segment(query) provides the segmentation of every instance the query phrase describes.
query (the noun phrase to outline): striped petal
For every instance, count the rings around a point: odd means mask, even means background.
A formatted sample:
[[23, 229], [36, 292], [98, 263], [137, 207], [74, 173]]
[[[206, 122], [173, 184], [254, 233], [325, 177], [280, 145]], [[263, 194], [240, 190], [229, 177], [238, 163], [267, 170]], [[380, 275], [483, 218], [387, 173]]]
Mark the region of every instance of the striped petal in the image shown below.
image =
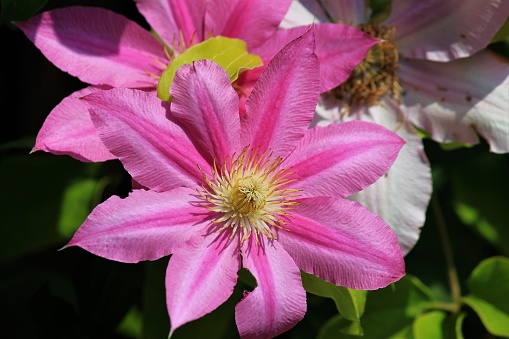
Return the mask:
[[292, 188], [303, 190], [300, 196], [307, 197], [319, 196], [346, 197], [357, 192], [372, 184], [388, 171], [395, 161], [404, 141], [393, 132], [377, 124], [357, 121], [335, 124], [324, 127], [315, 127], [309, 130], [294, 150], [285, 161], [285, 167], [291, 167], [296, 176], [299, 180], [292, 184]]
[[246, 112], [241, 118], [242, 144], [249, 145], [253, 148], [259, 147], [262, 152], [270, 149], [278, 156], [284, 157], [292, 151], [296, 142], [303, 136], [311, 121], [319, 94], [319, 62], [314, 52], [314, 36], [312, 30], [309, 31], [286, 46], [272, 59], [260, 77], [246, 102]]
[[198, 43], [204, 40], [203, 32], [205, 12], [207, 5], [207, 0], [136, 0], [137, 7], [140, 12], [155, 31], [170, 48], [175, 49], [177, 53], [182, 51], [178, 48], [184, 48], [194, 43]]
[[242, 338], [272, 338], [290, 329], [303, 318], [306, 311], [306, 294], [303, 288], [299, 270], [291, 258], [277, 242], [269, 242], [263, 237], [259, 245], [255, 245], [252, 238], [242, 244], [243, 267], [248, 269], [256, 279], [257, 287], [251, 292], [246, 292], [242, 301], [236, 305], [235, 316], [238, 329]]
[[195, 61], [193, 65], [183, 65], [177, 72], [171, 88], [171, 93], [173, 97], [171, 105], [171, 116], [185, 131], [204, 158], [212, 164], [215, 158], [220, 162], [235, 151], [239, 151], [240, 128], [239, 109], [239, 98], [232, 86], [228, 75], [221, 66], [209, 60]]
[[237, 242], [228, 239], [227, 233], [222, 233], [216, 237], [212, 234], [208, 236], [204, 229], [203, 231], [195, 235], [175, 252], [170, 259], [166, 275], [166, 300], [171, 323], [171, 330], [170, 335], [179, 327], [188, 322], [197, 319], [214, 310], [228, 299], [232, 293], [237, 280], [237, 272], [240, 268], [240, 254]]
[[405, 274], [405, 267], [403, 257], [397, 242], [397, 237], [387, 224], [378, 216], [370, 212], [358, 203], [343, 199], [338, 199], [327, 197], [320, 197], [297, 200], [300, 204], [291, 211], [292, 217], [286, 226], [288, 231], [279, 231], [277, 239], [295, 261], [299, 268], [308, 273], [313, 274], [333, 284], [355, 289], [378, 289], [398, 280]]
[[166, 64], [163, 46], [151, 33], [132, 21], [114, 12], [100, 8], [74, 6], [52, 10], [42, 13], [24, 22], [15, 23], [54, 65], [87, 83], [95, 85], [106, 85], [114, 87], [147, 88], [155, 88], [156, 80], [146, 73], [160, 74], [162, 70], [160, 63]]
[[184, 131], [177, 125], [167, 118], [167, 110], [165, 104], [152, 93], [137, 90], [119, 88], [106, 91], [97, 92], [83, 98], [89, 108], [93, 123], [101, 139], [110, 152], [120, 159], [126, 169], [137, 182], [143, 186], [156, 191], [167, 191], [177, 187], [195, 187], [203, 178], [200, 168], [206, 173], [210, 173], [210, 164], [201, 156]]
[[79, 99], [84, 96], [101, 90], [100, 88], [91, 86], [78, 91], [63, 99], [50, 113], [38, 133], [35, 145], [31, 152], [39, 151], [43, 151], [58, 155], [63, 154], [71, 156], [76, 159], [87, 162], [100, 162], [116, 158], [104, 145], [96, 131], [91, 120], [87, 107], [84, 102]]
[[96, 255], [112, 260], [128, 263], [134, 263], [145, 260], [155, 260], [170, 254], [185, 242], [199, 228], [205, 219], [204, 208], [191, 203], [195, 198], [195, 191], [187, 188], [179, 188], [168, 192], [158, 193], [152, 191], [136, 190], [123, 200], [115, 195], [96, 207], [77, 231], [66, 247], [78, 246]]

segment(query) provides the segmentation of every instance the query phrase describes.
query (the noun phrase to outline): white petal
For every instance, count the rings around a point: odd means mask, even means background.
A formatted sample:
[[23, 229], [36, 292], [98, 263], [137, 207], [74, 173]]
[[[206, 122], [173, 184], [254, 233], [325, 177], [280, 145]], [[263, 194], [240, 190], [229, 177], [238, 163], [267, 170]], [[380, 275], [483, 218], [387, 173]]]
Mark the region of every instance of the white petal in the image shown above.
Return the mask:
[[441, 142], [460, 142], [474, 144], [480, 142], [477, 133], [483, 137], [490, 143], [491, 151], [497, 153], [509, 152], [509, 63], [499, 61], [487, 52], [482, 51], [471, 57], [457, 60], [447, 63], [413, 60], [400, 62], [400, 78], [406, 93], [404, 98], [406, 115], [410, 121], [430, 134], [434, 140]]
[[430, 166], [424, 151], [421, 139], [409, 123], [403, 121], [403, 116], [396, 104], [387, 100], [383, 106], [379, 105], [370, 108], [352, 112], [348, 115], [340, 113], [340, 108], [333, 100], [323, 97], [317, 108], [314, 122], [318, 125], [323, 125], [342, 122], [356, 119], [378, 123], [394, 131], [407, 142], [400, 152], [396, 161], [386, 175], [364, 190], [350, 197], [351, 199], [359, 202], [371, 211], [381, 216], [397, 234], [400, 246], [404, 254], [408, 253], [416, 243], [419, 237], [420, 229], [425, 221], [425, 216], [432, 189]]

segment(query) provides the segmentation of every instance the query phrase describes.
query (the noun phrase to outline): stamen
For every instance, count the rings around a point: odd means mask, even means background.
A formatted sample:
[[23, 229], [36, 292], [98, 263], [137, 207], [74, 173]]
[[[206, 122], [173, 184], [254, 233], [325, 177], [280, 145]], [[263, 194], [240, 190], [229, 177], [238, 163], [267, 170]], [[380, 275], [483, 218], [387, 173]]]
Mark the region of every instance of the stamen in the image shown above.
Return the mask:
[[166, 63], [151, 57], [151, 60], [157, 69], [161, 69], [159, 74], [155, 74], [147, 69], [144, 70], [149, 76], [157, 80], [160, 78], [161, 74], [175, 58], [177, 55], [182, 53], [194, 44], [195, 31], [191, 36], [191, 40], [187, 43], [184, 38], [183, 32], [180, 29], [178, 33], [179, 37], [178, 42], [176, 33], [174, 34], [170, 46], [164, 44], [163, 50], [165, 55], [167, 59]]
[[359, 28], [366, 33], [383, 40], [371, 48], [366, 57], [354, 70], [348, 80], [330, 92], [346, 107], [344, 112], [347, 113], [351, 107], [360, 106], [370, 106], [379, 102], [382, 97], [388, 94], [398, 103], [402, 103], [401, 96], [402, 90], [397, 73], [398, 67], [399, 56], [396, 44], [392, 39], [395, 32], [394, 26], [390, 25], [386, 27], [379, 24], [370, 23], [370, 24], [359, 25]]
[[202, 206], [218, 215], [212, 222], [218, 225], [218, 233], [231, 228], [231, 237], [239, 234], [241, 243], [253, 236], [258, 244], [259, 237], [263, 235], [269, 239], [277, 239], [276, 229], [288, 231], [284, 226], [286, 222], [283, 218], [292, 217], [287, 211], [292, 210], [298, 203], [291, 200], [298, 197], [300, 190], [287, 188], [289, 184], [297, 180], [288, 169], [280, 169], [282, 158], [271, 159], [273, 153], [269, 150], [260, 155], [258, 149], [250, 149], [246, 146], [239, 155], [233, 154], [230, 165], [227, 164], [228, 158], [223, 161], [220, 172], [215, 159], [210, 180], [200, 167], [199, 168], [206, 184], [199, 193], [203, 200]]

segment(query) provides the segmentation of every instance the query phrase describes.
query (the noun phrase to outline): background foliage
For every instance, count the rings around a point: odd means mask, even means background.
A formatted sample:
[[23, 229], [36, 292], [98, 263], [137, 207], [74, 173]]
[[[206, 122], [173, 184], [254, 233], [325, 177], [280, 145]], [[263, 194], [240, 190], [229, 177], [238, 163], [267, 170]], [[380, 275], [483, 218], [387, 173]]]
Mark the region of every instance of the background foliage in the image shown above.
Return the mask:
[[[50, 111], [66, 96], [85, 86], [80, 81], [54, 67], [10, 21], [26, 19], [43, 10], [73, 5], [100, 6], [121, 13], [149, 28], [131, 0], [1, 0], [0, 29], [3, 56], [1, 101], [3, 106], [0, 139], [0, 176], [2, 184], [0, 191], [0, 338], [166, 338], [169, 328], [164, 292], [164, 276], [168, 258], [136, 264], [122, 264], [97, 257], [79, 248], [61, 250], [94, 206], [113, 194], [124, 196], [130, 191], [130, 180], [119, 162], [114, 161], [98, 164], [82, 163], [66, 156], [57, 156], [40, 152], [29, 154], [38, 131]], [[488, 338], [509, 337], [509, 170], [509, 155], [490, 154], [485, 143], [471, 147], [447, 148], [425, 139], [425, 150], [432, 167], [434, 191], [419, 242], [406, 258], [407, 277], [384, 289], [370, 292], [349, 290], [331, 285], [309, 275], [302, 275], [308, 293], [308, 311], [304, 319], [281, 338]], [[177, 330], [173, 338], [234, 338], [238, 336], [234, 320], [234, 307], [245, 289], [252, 289], [254, 281], [247, 271], [241, 270], [238, 284], [231, 298], [214, 312]], [[509, 25], [505, 25], [488, 48], [509, 60]], [[389, 1], [371, 1], [375, 13], [384, 11]], [[457, 271], [457, 285], [453, 280]]]

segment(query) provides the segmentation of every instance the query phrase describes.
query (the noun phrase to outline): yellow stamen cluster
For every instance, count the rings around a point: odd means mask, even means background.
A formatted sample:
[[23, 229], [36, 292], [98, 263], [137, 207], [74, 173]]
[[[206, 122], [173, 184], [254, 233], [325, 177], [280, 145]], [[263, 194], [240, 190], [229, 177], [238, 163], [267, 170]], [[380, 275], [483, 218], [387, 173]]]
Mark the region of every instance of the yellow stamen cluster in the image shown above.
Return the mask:
[[202, 206], [215, 213], [215, 218], [212, 222], [219, 225], [218, 232], [231, 228], [231, 237], [239, 234], [242, 242], [254, 235], [257, 244], [260, 236], [264, 235], [269, 239], [277, 239], [276, 229], [287, 230], [283, 227], [286, 223], [281, 217], [288, 217], [292, 216], [287, 212], [299, 203], [291, 200], [299, 196], [299, 190], [288, 188], [289, 184], [298, 179], [292, 178], [293, 173], [286, 169], [280, 169], [282, 158], [271, 159], [272, 155], [270, 151], [260, 154], [257, 150], [245, 147], [239, 155], [233, 155], [231, 161], [225, 160], [219, 170], [214, 162], [213, 172], [210, 179], [202, 172], [206, 185], [202, 186], [203, 190], [198, 192], [205, 201]]
[[388, 94], [399, 103], [401, 103], [401, 94], [402, 90], [397, 73], [399, 56], [396, 43], [391, 40], [395, 32], [395, 28], [391, 25], [386, 27], [379, 24], [371, 23], [358, 26], [361, 31], [383, 40], [371, 48], [366, 57], [354, 70], [348, 80], [338, 87], [332, 90], [332, 94], [344, 104], [347, 111], [352, 107], [359, 106], [370, 106], [378, 102], [380, 98]]

